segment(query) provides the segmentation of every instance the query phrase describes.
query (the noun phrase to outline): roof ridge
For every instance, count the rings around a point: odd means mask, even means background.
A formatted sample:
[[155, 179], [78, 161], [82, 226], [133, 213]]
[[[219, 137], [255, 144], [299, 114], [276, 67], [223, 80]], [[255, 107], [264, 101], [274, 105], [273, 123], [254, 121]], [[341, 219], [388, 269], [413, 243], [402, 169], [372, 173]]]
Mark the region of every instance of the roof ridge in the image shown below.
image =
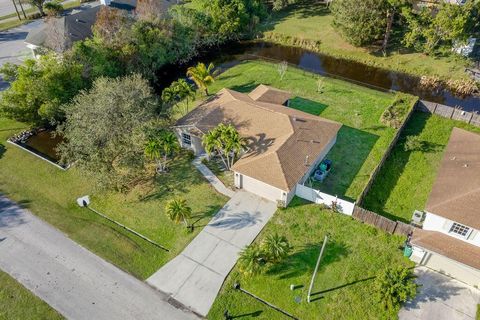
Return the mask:
[[[446, 204], [460, 199], [465, 197], [471, 194], [478, 192], [480, 192], [480, 186], [475, 188], [474, 189], [451, 198], [445, 200], [437, 204], [432, 207], [431, 206], [429, 211], [433, 211], [433, 210]], [[431, 212], [434, 213], [436, 212]]]

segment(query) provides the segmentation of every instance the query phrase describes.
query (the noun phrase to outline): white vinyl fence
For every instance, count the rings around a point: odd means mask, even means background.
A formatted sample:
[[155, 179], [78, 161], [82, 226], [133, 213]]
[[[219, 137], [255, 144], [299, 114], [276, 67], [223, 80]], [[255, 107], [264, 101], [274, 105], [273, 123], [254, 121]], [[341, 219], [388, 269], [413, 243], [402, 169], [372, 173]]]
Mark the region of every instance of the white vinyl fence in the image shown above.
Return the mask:
[[338, 211], [344, 214], [352, 216], [354, 210], [355, 204], [353, 203], [325, 193], [323, 193], [318, 190], [313, 189], [297, 183], [296, 191], [296, 195], [301, 198], [319, 204], [325, 204], [331, 208], [332, 202], [336, 202]]

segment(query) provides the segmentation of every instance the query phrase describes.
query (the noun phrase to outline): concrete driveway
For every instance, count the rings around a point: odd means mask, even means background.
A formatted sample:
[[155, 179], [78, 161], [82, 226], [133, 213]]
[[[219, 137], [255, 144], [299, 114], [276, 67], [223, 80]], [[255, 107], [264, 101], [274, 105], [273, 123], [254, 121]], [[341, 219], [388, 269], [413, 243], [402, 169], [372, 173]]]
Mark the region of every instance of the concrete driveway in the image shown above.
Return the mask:
[[266, 200], [255, 195], [244, 191], [238, 191], [217, 214], [210, 222], [186, 248], [182, 253], [168, 263], [148, 279], [148, 283], [169, 294], [176, 300], [200, 314], [206, 317], [226, 277], [237, 261], [239, 252], [253, 241], [276, 211], [276, 203]]
[[480, 291], [451, 278], [424, 267], [418, 267], [415, 272], [418, 277], [417, 282], [422, 285], [416, 299], [408, 303], [399, 311], [399, 320], [429, 320], [433, 319], [438, 320], [475, 320], [477, 307], [480, 302]]
[[80, 246], [52, 227], [0, 195], [0, 269], [6, 272], [58, 311], [68, 319], [93, 319], [97, 320], [134, 319], [199, 319], [190, 312], [175, 307], [167, 302], [168, 296], [153, 289], [145, 283], [122, 271]]

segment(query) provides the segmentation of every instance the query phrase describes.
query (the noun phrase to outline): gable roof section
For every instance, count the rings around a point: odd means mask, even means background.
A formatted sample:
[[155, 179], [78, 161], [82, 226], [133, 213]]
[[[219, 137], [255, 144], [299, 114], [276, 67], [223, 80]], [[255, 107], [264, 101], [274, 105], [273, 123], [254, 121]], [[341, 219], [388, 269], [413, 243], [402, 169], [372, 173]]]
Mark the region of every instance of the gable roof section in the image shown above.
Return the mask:
[[480, 269], [480, 247], [474, 245], [445, 234], [435, 231], [429, 231], [415, 228], [413, 232], [411, 243], [442, 255], [474, 268]]
[[101, 7], [102, 6], [96, 6], [75, 13], [63, 16], [59, 18], [54, 18], [53, 23], [46, 23], [42, 29], [30, 31], [25, 40], [25, 42], [33, 45], [46, 47], [60, 52], [70, 48], [75, 41], [83, 40], [93, 35], [92, 28], [96, 20], [97, 14]]
[[444, 156], [426, 206], [427, 211], [474, 228], [480, 230], [480, 135], [458, 128], [454, 128], [444, 154]]
[[335, 138], [342, 124], [281, 105], [253, 100], [249, 95], [223, 88], [219, 93], [206, 101], [181, 119], [177, 121], [176, 126], [190, 126], [194, 132], [206, 133], [221, 123], [231, 124], [235, 126], [241, 135], [247, 139], [248, 151], [233, 165], [232, 170], [261, 181], [286, 191], [290, 191], [306, 173], [312, 164], [324, 150], [331, 140]]
[[261, 84], [248, 94], [249, 97], [254, 100], [257, 101], [269, 103], [282, 105], [291, 98], [291, 94], [289, 92], [277, 89], [266, 85]]

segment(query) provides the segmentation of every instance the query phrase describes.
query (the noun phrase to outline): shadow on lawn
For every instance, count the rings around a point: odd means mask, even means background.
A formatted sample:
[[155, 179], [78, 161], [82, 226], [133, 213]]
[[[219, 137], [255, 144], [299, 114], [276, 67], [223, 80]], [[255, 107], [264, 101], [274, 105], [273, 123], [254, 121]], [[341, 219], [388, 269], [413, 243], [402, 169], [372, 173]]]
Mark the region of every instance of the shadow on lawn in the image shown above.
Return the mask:
[[166, 173], [160, 174], [155, 177], [150, 192], [147, 192], [139, 201], [143, 201], [157, 200], [166, 197], [171, 197], [173, 192], [181, 194], [186, 193], [192, 186], [199, 185], [206, 183], [203, 177], [190, 162], [186, 155], [181, 155], [172, 161], [169, 167], [169, 171]]
[[[285, 279], [298, 277], [308, 272], [313, 272], [317, 261], [321, 246], [321, 242], [316, 244], [308, 244], [302, 247], [302, 249], [296, 252], [280, 263], [272, 266], [266, 273], [270, 275], [277, 275], [281, 279]], [[326, 248], [320, 265], [319, 272], [325, 268], [329, 264], [341, 260], [349, 254], [349, 251], [343, 243], [337, 242], [330, 240]]]
[[4, 145], [2, 144], [0, 144], [0, 159], [1, 159], [6, 151], [6, 149]]
[[[388, 218], [409, 223], [409, 220], [398, 216], [391, 212], [385, 211], [385, 206], [390, 196], [395, 188], [407, 165], [412, 151], [405, 151], [405, 142], [407, 136], [419, 136], [425, 127], [430, 115], [425, 113], [415, 112], [410, 119], [400, 137], [399, 141], [394, 148], [378, 175], [364, 201], [364, 205], [367, 209], [372, 210]], [[423, 141], [422, 146], [418, 151], [427, 152], [437, 152], [441, 151], [443, 146], [434, 143], [430, 143]]]
[[[326, 289], [316, 292], [312, 293], [311, 296], [316, 296], [328, 293], [329, 292], [330, 292], [342, 289], [360, 283], [375, 279], [377, 277], [374, 276], [354, 281], [335, 287]], [[313, 300], [312, 301], [319, 299], [317, 298]]]
[[292, 99], [290, 99], [290, 101], [289, 106], [292, 108], [297, 109], [304, 112], [319, 116], [328, 106], [328, 105], [319, 102], [306, 99], [300, 97], [296, 97]]
[[314, 186], [322, 191], [333, 195], [337, 195], [346, 200], [353, 201], [356, 200], [346, 196], [348, 190], [355, 178], [358, 178], [358, 174], [361, 168], [368, 157], [371, 151], [379, 138], [380, 137], [371, 133], [343, 125], [338, 134], [336, 143], [325, 158], [332, 160], [333, 163], [332, 170], [324, 181]]
[[287, 8], [276, 13], [272, 17], [267, 23], [262, 26], [262, 31], [269, 31], [273, 30], [275, 25], [285, 20], [290, 16], [295, 13], [298, 17], [303, 19], [305, 18], [317, 16], [324, 16], [330, 14], [330, 11], [326, 5], [316, 2], [303, 1], [296, 4], [291, 5]]

